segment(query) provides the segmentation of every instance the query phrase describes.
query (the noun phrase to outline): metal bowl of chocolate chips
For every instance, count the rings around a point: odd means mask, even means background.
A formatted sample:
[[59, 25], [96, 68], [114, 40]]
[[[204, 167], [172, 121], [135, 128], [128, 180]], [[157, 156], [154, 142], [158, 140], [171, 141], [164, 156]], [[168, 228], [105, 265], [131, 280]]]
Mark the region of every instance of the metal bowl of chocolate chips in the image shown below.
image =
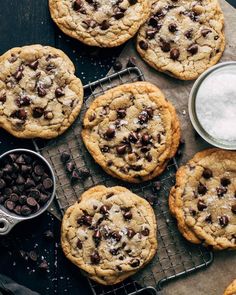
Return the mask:
[[56, 183], [54, 173], [49, 163], [39, 154], [30, 150], [22, 149], [16, 149], [7, 152], [0, 156], [0, 235], [5, 235], [18, 223], [22, 221], [31, 219], [36, 217], [43, 213], [50, 205], [55, 195]]

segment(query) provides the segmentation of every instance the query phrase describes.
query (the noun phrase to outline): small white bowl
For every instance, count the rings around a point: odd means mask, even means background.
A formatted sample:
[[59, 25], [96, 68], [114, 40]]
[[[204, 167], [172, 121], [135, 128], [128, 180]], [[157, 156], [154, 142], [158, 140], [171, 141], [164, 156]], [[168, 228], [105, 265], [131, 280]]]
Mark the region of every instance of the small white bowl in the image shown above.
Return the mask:
[[[201, 124], [200, 120], [197, 113], [197, 95], [202, 86], [204, 81], [211, 76], [212, 78], [215, 73], [220, 74], [220, 72], [228, 72], [232, 71], [236, 74], [236, 62], [232, 61], [228, 62], [223, 62], [216, 65], [210, 68], [202, 74], [199, 77], [195, 82], [191, 90], [189, 98], [188, 107], [189, 114], [191, 122], [193, 126], [200, 136], [206, 141], [212, 145], [223, 149], [232, 150], [236, 150], [236, 139], [229, 140], [215, 137], [217, 136], [212, 136], [209, 131], [206, 130], [207, 128]], [[235, 124], [230, 128], [236, 129], [236, 113], [235, 115]], [[232, 97], [234, 99], [236, 104], [236, 97]], [[235, 93], [236, 91], [236, 84], [235, 86]], [[211, 91], [211, 89], [208, 90]]]

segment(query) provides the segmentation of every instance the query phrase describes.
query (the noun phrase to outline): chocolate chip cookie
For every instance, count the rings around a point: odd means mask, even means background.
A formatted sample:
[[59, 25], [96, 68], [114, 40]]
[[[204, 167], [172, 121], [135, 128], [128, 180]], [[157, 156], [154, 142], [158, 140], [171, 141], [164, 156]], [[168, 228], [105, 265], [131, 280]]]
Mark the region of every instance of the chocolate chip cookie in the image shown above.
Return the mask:
[[236, 279], [228, 286], [223, 295], [236, 295]]
[[70, 0], [49, 0], [49, 5], [52, 17], [55, 22], [64, 33], [88, 45], [102, 47], [114, 47], [122, 44], [135, 35], [141, 25], [145, 22], [149, 15], [150, 11], [150, 5], [149, 0]]
[[174, 156], [178, 146], [180, 137], [180, 131], [179, 122], [174, 108], [171, 103], [166, 100], [163, 94], [157, 87], [150, 83], [146, 82], [134, 82], [136, 83], [125, 84], [114, 88], [108, 91], [103, 95], [95, 99], [90, 106], [85, 116], [82, 133], [83, 140], [87, 148], [97, 163], [101, 165], [104, 170], [111, 175], [129, 182], [137, 183], [151, 179], [160, 174], [165, 168], [169, 159]]
[[137, 49], [143, 59], [151, 66], [160, 71], [176, 77], [182, 80], [190, 80], [195, 79], [208, 68], [218, 62], [223, 53], [225, 46], [225, 40], [223, 28], [224, 24], [224, 19], [221, 9], [217, 0], [203, 0], [199, 1], [181, 0], [158, 0], [152, 2], [152, 11], [148, 20], [140, 29], [137, 40]]
[[157, 249], [156, 230], [156, 219], [152, 208], [146, 200], [134, 194], [126, 188], [117, 186], [109, 188], [102, 186], [96, 186], [83, 193], [80, 200], [66, 211], [62, 224], [62, 234], [61, 238], [62, 248], [67, 258], [84, 271], [92, 279], [101, 284], [108, 285], [112, 285], [122, 281], [126, 278], [132, 275], [147, 264], [152, 259], [155, 254]]
[[176, 185], [172, 188], [169, 199], [170, 210], [177, 220], [179, 229], [186, 239], [194, 243], [202, 243], [207, 246], [209, 245], [218, 250], [229, 248], [236, 249], [236, 152], [213, 149], [209, 149], [198, 153], [184, 166], [179, 169], [176, 175]]
[[61, 51], [52, 47], [37, 45], [32, 45], [19, 48], [14, 48], [8, 51], [0, 57], [0, 127], [4, 128], [13, 135], [20, 138], [33, 138], [37, 137], [50, 139], [57, 136], [62, 133], [74, 122], [80, 111], [83, 99], [83, 88], [80, 79], [74, 75], [75, 70], [74, 66], [68, 57]]

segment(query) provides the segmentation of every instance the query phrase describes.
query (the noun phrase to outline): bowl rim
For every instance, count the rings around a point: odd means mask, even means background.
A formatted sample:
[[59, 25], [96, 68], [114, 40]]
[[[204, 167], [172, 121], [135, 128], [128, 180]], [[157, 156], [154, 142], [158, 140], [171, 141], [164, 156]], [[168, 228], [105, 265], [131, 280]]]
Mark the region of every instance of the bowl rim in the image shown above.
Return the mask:
[[199, 88], [204, 80], [216, 70], [222, 67], [225, 67], [235, 65], [236, 67], [236, 61], [225, 61], [227, 62], [222, 62], [218, 64], [211, 67], [200, 75], [194, 83], [192, 87], [189, 95], [188, 104], [188, 111], [191, 123], [194, 128], [197, 132], [205, 141], [214, 146], [220, 148], [228, 150], [236, 150], [236, 142], [235, 145], [227, 145], [225, 140], [220, 141], [214, 138], [209, 134], [207, 133], [200, 123], [197, 117], [196, 112], [195, 106], [196, 95], [198, 91]]
[[28, 153], [32, 154], [40, 159], [46, 165], [50, 172], [53, 183], [53, 189], [50, 198], [47, 202], [47, 203], [42, 206], [38, 211], [28, 216], [21, 216], [14, 213], [5, 208], [3, 205], [0, 205], [0, 212], [18, 222], [31, 219], [37, 217], [46, 211], [51, 204], [54, 199], [56, 192], [56, 181], [55, 174], [51, 165], [42, 155], [32, 150], [28, 149], [20, 148], [16, 148], [18, 149], [14, 149], [7, 151], [0, 155], [0, 160], [2, 159], [9, 154], [14, 153]]

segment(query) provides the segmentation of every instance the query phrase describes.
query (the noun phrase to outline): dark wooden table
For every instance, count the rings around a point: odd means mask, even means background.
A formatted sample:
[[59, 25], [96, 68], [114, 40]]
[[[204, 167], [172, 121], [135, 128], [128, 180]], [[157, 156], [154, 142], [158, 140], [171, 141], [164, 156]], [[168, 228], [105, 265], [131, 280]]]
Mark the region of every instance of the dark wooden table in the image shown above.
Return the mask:
[[[48, 0], [10, 0], [6, 1], [0, 0], [0, 54], [13, 47], [38, 43], [58, 47], [67, 53], [74, 63], [76, 67], [76, 73], [81, 79], [84, 84], [93, 81], [106, 75], [112, 64], [121, 51], [122, 47], [106, 50], [104, 49], [90, 48], [66, 36], [55, 26], [50, 17], [48, 7]], [[30, 271], [24, 271], [28, 267], [21, 269], [21, 262], [15, 264], [15, 251], [21, 250], [17, 245], [18, 238], [22, 235], [22, 231], [26, 233], [25, 241], [21, 239], [21, 247], [26, 247], [29, 249], [35, 246], [31, 240], [37, 239], [37, 234], [32, 237], [27, 235], [38, 226], [42, 229], [39, 234], [42, 234], [43, 229], [47, 229], [51, 225], [49, 216], [45, 214], [33, 223], [17, 227], [10, 236], [14, 242], [1, 247], [2, 238], [0, 238], [0, 271], [10, 276], [14, 279], [44, 294], [54, 294], [45, 290], [44, 285], [51, 278], [34, 276], [29, 272], [33, 269], [30, 265]], [[81, 295], [91, 294], [86, 281], [78, 274], [76, 269], [69, 265], [63, 260], [63, 256], [59, 255], [60, 262], [59, 267], [64, 268], [68, 268], [69, 274], [73, 277], [75, 289], [73, 293]], [[31, 141], [17, 140], [2, 130], [0, 131], [0, 153], [11, 148], [22, 147], [32, 147]], [[50, 245], [43, 242], [42, 247], [49, 247], [50, 251], [55, 251], [55, 245], [59, 240], [59, 225], [56, 220], [52, 228], [56, 231], [54, 242]], [[236, 7], [236, 0], [227, 0], [230, 4]], [[55, 294], [66, 294], [62, 289]], [[63, 271], [58, 268], [58, 272]], [[61, 289], [57, 285], [57, 290]], [[72, 292], [66, 293], [72, 295]]]

